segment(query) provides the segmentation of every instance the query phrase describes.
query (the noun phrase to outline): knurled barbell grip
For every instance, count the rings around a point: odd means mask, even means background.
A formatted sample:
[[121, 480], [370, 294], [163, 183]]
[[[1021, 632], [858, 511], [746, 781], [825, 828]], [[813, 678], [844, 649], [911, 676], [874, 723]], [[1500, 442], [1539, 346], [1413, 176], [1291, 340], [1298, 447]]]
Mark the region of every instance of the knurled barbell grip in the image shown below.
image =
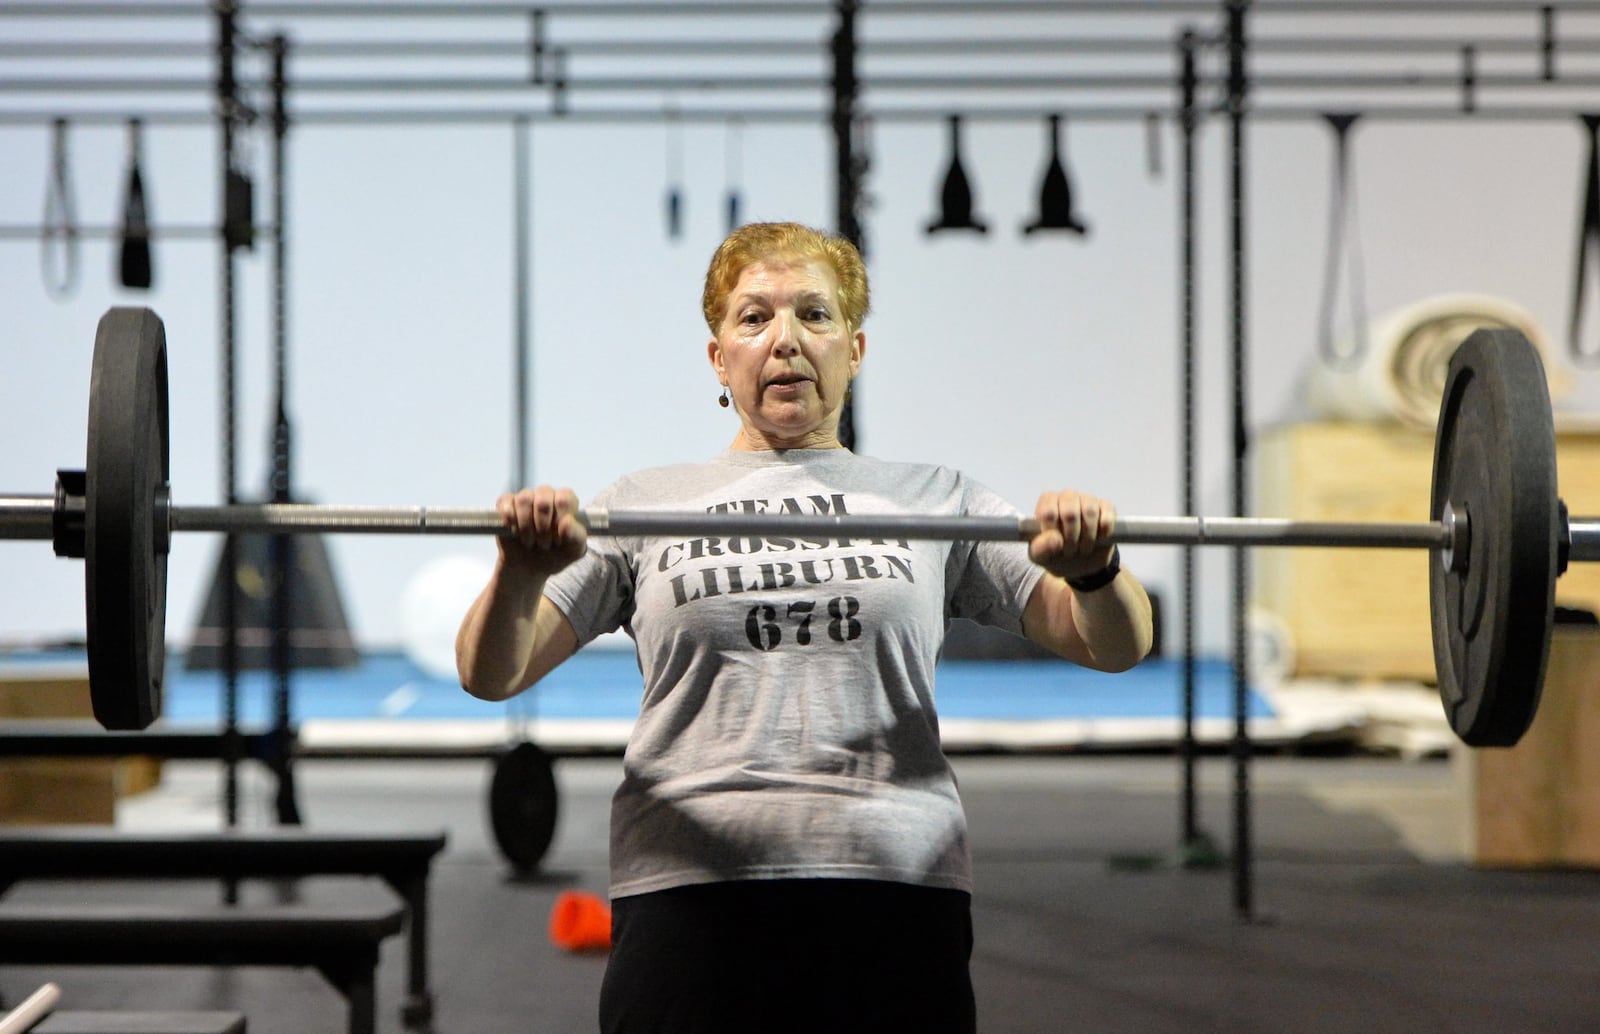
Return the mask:
[[[1025, 541], [1038, 532], [1038, 522], [1032, 517], [871, 514], [831, 515], [624, 511], [589, 508], [579, 518], [596, 535], [736, 537], [762, 536], [983, 541]], [[236, 504], [228, 506], [172, 507], [171, 530], [246, 533], [504, 534], [504, 525], [496, 510], [425, 507], [357, 507], [296, 504]], [[1450, 543], [1443, 523], [1341, 523], [1262, 518], [1215, 518], [1121, 517], [1113, 539], [1128, 544], [1219, 544], [1277, 546], [1356, 546], [1374, 548], [1440, 548]]]
[[237, 504], [213, 506], [172, 506], [168, 514], [172, 532], [322, 534], [504, 534], [506, 529], [496, 510], [480, 508], [344, 506], [287, 503], [283, 504]]
[[[649, 511], [617, 512], [594, 508], [580, 512], [580, 520], [596, 535], [703, 536], [805, 536], [1020, 541], [1032, 536], [1032, 518], [887, 515], [799, 515]], [[508, 533], [497, 510], [426, 507], [359, 507], [294, 504], [236, 504], [227, 506], [172, 507], [169, 520], [173, 531], [244, 533], [504, 534]]]
[[[583, 516], [592, 533], [619, 535], [813, 536], [866, 538], [911, 538], [971, 541], [1026, 541], [1038, 533], [1039, 523], [1031, 517], [880, 515], [803, 515], [724, 513], [611, 512], [591, 507]], [[1441, 548], [1451, 543], [1449, 533], [1443, 523], [1353, 523], [1313, 522], [1260, 518], [1146, 517], [1120, 516], [1112, 538], [1120, 543], [1193, 545], [1216, 544], [1279, 546], [1362, 546], [1372, 548]]]
[[1025, 517], [875, 514], [778, 514], [645, 511], [615, 512], [593, 506], [582, 512], [582, 521], [592, 534], [624, 536], [772, 537], [882, 539], [917, 539], [951, 541], [1025, 541], [1037, 533], [1037, 521]]

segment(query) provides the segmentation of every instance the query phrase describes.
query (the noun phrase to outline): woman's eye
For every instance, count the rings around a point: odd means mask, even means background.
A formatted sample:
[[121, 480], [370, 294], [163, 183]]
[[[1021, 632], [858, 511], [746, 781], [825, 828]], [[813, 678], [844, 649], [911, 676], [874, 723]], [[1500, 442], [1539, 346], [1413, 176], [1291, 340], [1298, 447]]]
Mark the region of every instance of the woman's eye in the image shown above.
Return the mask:
[[755, 325], [763, 322], [763, 318], [761, 314], [757, 312], [747, 312], [740, 317], [740, 322], [745, 325]]
[[819, 322], [827, 320], [829, 316], [827, 308], [818, 307], [812, 309], [807, 312], [805, 317], [808, 322]]

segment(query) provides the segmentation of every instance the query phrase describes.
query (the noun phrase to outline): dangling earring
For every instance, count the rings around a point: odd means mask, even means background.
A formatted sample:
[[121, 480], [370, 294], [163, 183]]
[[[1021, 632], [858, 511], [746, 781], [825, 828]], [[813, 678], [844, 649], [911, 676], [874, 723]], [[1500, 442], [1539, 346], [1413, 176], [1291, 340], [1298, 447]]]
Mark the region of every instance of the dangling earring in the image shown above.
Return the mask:
[[728, 408], [730, 405], [730, 400], [726, 386], [724, 386], [722, 393], [718, 399], [719, 406], [723, 408]]

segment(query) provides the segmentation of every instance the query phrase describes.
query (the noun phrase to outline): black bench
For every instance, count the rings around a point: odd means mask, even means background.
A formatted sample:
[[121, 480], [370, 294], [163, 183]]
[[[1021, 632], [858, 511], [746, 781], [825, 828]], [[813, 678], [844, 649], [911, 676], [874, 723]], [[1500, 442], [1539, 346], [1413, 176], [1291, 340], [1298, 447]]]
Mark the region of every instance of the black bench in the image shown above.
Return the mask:
[[433, 860], [446, 847], [446, 834], [320, 833], [291, 828], [269, 830], [171, 833], [119, 832], [100, 827], [14, 827], [0, 831], [0, 895], [19, 881], [38, 879], [135, 878], [218, 879], [281, 878], [320, 875], [368, 875], [380, 877], [405, 900], [408, 928], [408, 988], [401, 1015], [406, 1027], [426, 1026], [433, 1010], [427, 963], [428, 880]]
[[0, 965], [280, 966], [316, 968], [347, 999], [349, 1034], [375, 1034], [376, 974], [382, 940], [403, 930], [404, 909], [396, 902], [330, 907], [301, 905], [178, 907], [173, 906], [0, 904]]
[[69, 1010], [53, 1012], [30, 1030], [29, 1034], [246, 1034], [246, 1020], [242, 1013], [223, 1011], [170, 1011], [148, 1012], [86, 1010]]

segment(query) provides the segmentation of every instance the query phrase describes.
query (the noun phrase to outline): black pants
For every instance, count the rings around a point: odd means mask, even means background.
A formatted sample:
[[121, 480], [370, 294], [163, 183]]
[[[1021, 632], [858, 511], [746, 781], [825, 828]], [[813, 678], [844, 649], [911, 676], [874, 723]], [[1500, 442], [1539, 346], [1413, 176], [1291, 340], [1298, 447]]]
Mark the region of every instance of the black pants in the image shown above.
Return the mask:
[[773, 880], [708, 884], [620, 898], [613, 901], [613, 948], [599, 1000], [602, 1034], [839, 1034], [914, 1031], [920, 1034], [973, 1034], [976, 1010], [968, 967], [972, 948], [970, 894], [870, 880]]

